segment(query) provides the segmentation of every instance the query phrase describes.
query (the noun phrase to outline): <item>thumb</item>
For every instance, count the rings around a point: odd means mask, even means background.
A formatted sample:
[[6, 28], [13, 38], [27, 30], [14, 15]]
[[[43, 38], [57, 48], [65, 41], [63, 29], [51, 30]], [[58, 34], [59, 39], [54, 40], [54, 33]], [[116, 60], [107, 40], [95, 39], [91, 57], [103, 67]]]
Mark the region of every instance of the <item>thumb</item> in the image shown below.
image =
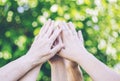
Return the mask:
[[83, 35], [82, 34], [81, 30], [79, 30], [78, 33], [78, 38], [84, 43]]

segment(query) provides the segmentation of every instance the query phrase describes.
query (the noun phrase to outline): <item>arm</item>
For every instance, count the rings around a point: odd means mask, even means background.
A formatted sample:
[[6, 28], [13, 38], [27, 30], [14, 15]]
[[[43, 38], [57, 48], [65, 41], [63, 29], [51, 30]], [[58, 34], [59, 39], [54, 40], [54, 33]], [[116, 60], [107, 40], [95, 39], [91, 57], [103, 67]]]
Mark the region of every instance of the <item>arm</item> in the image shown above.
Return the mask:
[[68, 81], [84, 81], [83, 78], [82, 72], [80, 68], [77, 63], [67, 60], [65, 60], [66, 69]]
[[60, 57], [56, 55], [56, 56], [52, 58], [49, 62], [51, 66], [51, 71], [52, 81], [67, 81], [67, 77], [66, 70], [63, 58]]
[[1, 68], [0, 69], [0, 79], [3, 81], [16, 81], [21, 77], [28, 71], [34, 67], [35, 67], [36, 63], [35, 58], [34, 60], [30, 60], [33, 58], [31, 57], [30, 57], [26, 55], [24, 56], [23, 56], [20, 58], [8, 64]]
[[[80, 38], [78, 38], [77, 31], [76, 33], [75, 28], [72, 23], [69, 23], [68, 25], [65, 23], [61, 23], [60, 26], [61, 27], [63, 28], [62, 38], [66, 48], [61, 50], [60, 56], [61, 56], [65, 58], [69, 59], [76, 62], [80, 65], [81, 65], [82, 68], [85, 69], [86, 72], [91, 76], [94, 81], [120, 81], [120, 75], [119, 75], [104, 64], [97, 59], [85, 49], [82, 39], [82, 35], [83, 34], [79, 33], [80, 34]], [[74, 49], [74, 50], [71, 49], [75, 48]], [[67, 31], [64, 31], [65, 30]]]
[[[39, 72], [41, 67], [41, 65], [39, 65], [28, 72], [25, 76], [20, 79], [20, 81], [36, 81]], [[50, 20], [47, 22], [52, 25], [49, 26], [49, 28], [42, 28], [41, 31], [43, 33], [43, 30], [46, 31], [49, 29], [48, 33], [49, 32], [49, 34], [51, 34], [51, 32], [53, 32], [53, 29], [54, 29], [54, 21], [51, 21]], [[60, 50], [61, 47], [58, 46], [62, 46], [62, 42], [60, 42], [60, 43], [58, 42], [56, 45], [56, 46], [53, 46], [56, 47], [57, 46], [57, 49], [54, 50], [54, 55], [58, 51], [58, 49]], [[55, 39], [51, 41], [54, 41]], [[44, 32], [44, 33], [46, 33]], [[49, 21], [50, 21], [50, 22]], [[60, 32], [59, 32], [60, 33]], [[42, 35], [42, 34], [41, 34]], [[38, 39], [38, 38], [37, 38]], [[57, 45], [58, 44], [58, 45]]]
[[83, 67], [85, 71], [91, 76], [94, 81], [120, 81], [120, 75], [119, 75], [115, 72], [100, 61], [93, 56], [93, 55], [88, 52], [84, 52], [86, 53], [80, 55], [80, 56], [76, 58], [76, 62], [82, 66], [82, 69]]
[[[58, 43], [55, 47], [51, 48], [54, 42], [59, 35], [61, 31], [61, 29], [55, 29], [53, 32], [54, 27], [53, 29], [54, 25], [53, 27], [53, 22], [50, 21], [52, 20], [48, 20], [45, 24], [41, 30], [41, 34], [40, 32], [39, 34], [34, 41], [31, 47], [25, 56], [22, 57], [6, 65], [0, 69], [0, 79], [3, 81], [17, 81], [19, 79], [26, 73], [35, 67], [35, 66], [40, 65], [45, 62], [52, 57], [62, 48], [62, 44], [60, 43]], [[9, 73], [11, 74], [8, 74]]]
[[[68, 81], [83, 81], [83, 76], [82, 76], [82, 73], [77, 63], [73, 62], [67, 59], [64, 59], [59, 56], [58, 56], [56, 58], [55, 57], [54, 58], [52, 58], [52, 63], [56, 65], [57, 64], [56, 61], [59, 62], [63, 63], [63, 60], [64, 60], [64, 65], [63, 65], [65, 69], [64, 73], [67, 73], [67, 79]], [[62, 40], [61, 37], [59, 36], [59, 42], [62, 42]], [[56, 42], [55, 42], [56, 43]], [[59, 63], [58, 64], [59, 64]], [[62, 66], [62, 65], [61, 65]], [[60, 67], [59, 68], [60, 68]], [[53, 71], [54, 72], [54, 71]], [[55, 74], [55, 73], [54, 74]], [[62, 76], [62, 75], [61, 75]], [[64, 76], [63, 77], [64, 77]], [[56, 80], [55, 81], [56, 81]]]
[[20, 81], [36, 81], [38, 75], [41, 67], [43, 65], [39, 65], [29, 71], [30, 72], [26, 72], [28, 73], [19, 80]]

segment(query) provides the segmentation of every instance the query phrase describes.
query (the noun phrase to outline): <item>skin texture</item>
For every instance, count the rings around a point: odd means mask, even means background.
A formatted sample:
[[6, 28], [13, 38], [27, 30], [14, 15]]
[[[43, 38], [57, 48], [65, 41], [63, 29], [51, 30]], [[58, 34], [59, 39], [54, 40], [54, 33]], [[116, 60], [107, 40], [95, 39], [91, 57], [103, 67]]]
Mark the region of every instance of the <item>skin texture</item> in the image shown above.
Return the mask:
[[[78, 68], [78, 64], [76, 64], [76, 63], [63, 58], [57, 55], [55, 55], [51, 60], [50, 58], [49, 62], [51, 66], [52, 74], [51, 72], [52, 77], [52, 81], [83, 81], [82, 72], [81, 73], [79, 66]], [[60, 42], [63, 42], [61, 41], [63, 40], [59, 39]]]
[[[85, 49], [84, 45], [82, 41], [80, 43], [79, 38], [82, 40], [82, 39], [84, 39], [79, 37], [78, 39], [77, 32], [76, 33], [75, 29], [74, 25], [70, 22], [68, 26], [65, 22], [63, 22], [58, 25], [62, 28], [62, 39], [65, 46], [65, 47], [66, 48], [61, 50], [59, 55], [62, 57], [66, 58], [75, 62], [79, 64], [91, 77], [94, 81], [120, 81], [120, 75], [119, 75], [112, 70], [104, 64], [97, 59]], [[82, 37], [82, 32], [80, 36]], [[73, 49], [74, 47], [74, 51]]]
[[[51, 73], [51, 77], [52, 81], [83, 81], [83, 78], [82, 73], [77, 63], [70, 61], [61, 57], [57, 55], [56, 55], [50, 59], [49, 62], [49, 63], [51, 67], [51, 71], [52, 69]], [[26, 76], [22, 77], [20, 81], [29, 81], [27, 80], [32, 81], [34, 80], [35, 81], [37, 77], [40, 67], [41, 66], [38, 66], [36, 67], [29, 72], [28, 73]], [[58, 42], [61, 43], [62, 43], [62, 41], [60, 37], [60, 35], [57, 40], [55, 42], [53, 46], [54, 48], [55, 44], [56, 46]]]
[[[41, 30], [41, 31], [37, 37], [35, 39], [29, 50], [26, 54], [27, 55], [25, 55], [14, 61], [9, 63], [9, 64], [6, 65], [1, 68], [0, 69], [0, 80], [3, 81], [16, 81], [26, 74], [28, 72], [35, 67], [39, 65], [42, 66], [42, 64], [51, 58], [61, 49], [63, 45], [60, 43], [59, 42], [56, 46], [52, 47], [54, 42], [57, 38], [61, 32], [61, 29], [57, 29], [59, 28], [55, 29], [54, 26], [53, 28], [54, 22], [50, 20], [48, 20], [44, 25]], [[10, 77], [9, 75], [10, 72]], [[36, 80], [31, 80], [34, 81]]]
[[[108, 67], [100, 61], [97, 59], [90, 53], [85, 49], [82, 35], [81, 31], [77, 32], [80, 34], [77, 34], [77, 33], [74, 26], [71, 22], [69, 23], [61, 22], [57, 28], [55, 30], [54, 25], [54, 21], [48, 20], [44, 25], [41, 30], [41, 31], [37, 37], [35, 39], [30, 49], [26, 54], [18, 59], [8, 64], [1, 68], [0, 69], [0, 79], [3, 81], [18, 81], [16, 80], [20, 79], [20, 81], [35, 81], [40, 68], [44, 62], [48, 61], [48, 59], [51, 66], [52, 72], [52, 81], [68, 81], [76, 81], [80, 80], [82, 81], [82, 76], [78, 67], [79, 64], [91, 77], [94, 81], [120, 81], [120, 75], [115, 72]], [[68, 76], [67, 77], [69, 78], [62, 78], [64, 77]], [[8, 73], [12, 73], [10, 75], [10, 77]], [[58, 56], [54, 55], [56, 54], [60, 56]], [[64, 49], [63, 46], [63, 42], [64, 44]], [[57, 39], [57, 43], [55, 42]], [[60, 52], [59, 53], [59, 54], [56, 53]], [[67, 61], [65, 60], [66, 58], [67, 60]], [[28, 77], [31, 76], [30, 78]]]
[[82, 72], [79, 66], [77, 66], [79, 65], [75, 63], [68, 60], [65, 60], [66, 66], [67, 77], [68, 81], [85, 81], [83, 79]]
[[63, 58], [62, 58], [57, 55], [55, 55], [49, 62], [51, 66], [51, 81], [67, 81], [67, 76], [64, 62]]
[[20, 79], [19, 81], [36, 81], [36, 80], [41, 68], [41, 65], [39, 65], [29, 71], [21, 78]]
[[49, 62], [51, 66], [51, 71], [52, 69], [51, 73], [52, 81], [83, 81], [82, 72], [81, 72], [79, 67], [77, 66], [79, 65], [71, 61], [67, 60], [66, 60], [63, 58], [57, 55], [55, 55]]

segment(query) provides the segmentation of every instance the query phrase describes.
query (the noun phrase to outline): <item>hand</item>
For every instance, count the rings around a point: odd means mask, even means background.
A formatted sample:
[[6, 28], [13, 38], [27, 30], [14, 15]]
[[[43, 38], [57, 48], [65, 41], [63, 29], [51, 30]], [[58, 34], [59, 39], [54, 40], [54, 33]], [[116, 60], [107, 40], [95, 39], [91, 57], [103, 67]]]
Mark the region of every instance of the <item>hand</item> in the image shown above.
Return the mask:
[[[49, 60], [50, 65], [55, 64], [57, 64], [59, 62], [64, 63], [64, 59], [56, 54], [56, 55]], [[59, 42], [60, 43], [62, 44], [62, 40], [60, 34], [54, 43], [52, 47], [56, 46]], [[56, 52], [59, 53], [59, 52], [60, 51]]]
[[84, 54], [84, 53], [86, 50], [83, 43], [83, 38], [80, 30], [78, 33], [77, 35], [77, 33], [74, 26], [71, 22], [67, 24], [68, 23], [63, 22], [59, 24], [59, 27], [62, 28], [62, 39], [65, 46], [65, 47], [66, 48], [61, 50], [59, 55], [70, 60], [75, 61], [76, 61], [76, 57], [80, 56], [80, 54]]
[[38, 61], [38, 65], [40, 63], [42, 63], [46, 61], [55, 55], [62, 47], [62, 43], [57, 42], [59, 43], [53, 47], [52, 47], [54, 42], [57, 38], [61, 32], [61, 29], [60, 28], [56, 28], [55, 30], [54, 21], [48, 20], [41, 29], [41, 30], [38, 36], [37, 35], [30, 49], [27, 54], [27, 55], [32, 57], [32, 58], [36, 60], [37, 63]]

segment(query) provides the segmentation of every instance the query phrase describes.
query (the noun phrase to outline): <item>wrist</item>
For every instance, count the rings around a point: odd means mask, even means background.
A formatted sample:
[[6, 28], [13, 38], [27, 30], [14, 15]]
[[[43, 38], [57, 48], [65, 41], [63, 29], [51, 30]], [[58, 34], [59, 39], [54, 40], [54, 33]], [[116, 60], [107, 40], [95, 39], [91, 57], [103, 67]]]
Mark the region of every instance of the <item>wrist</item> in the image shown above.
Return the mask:
[[86, 59], [86, 56], [87, 58], [90, 54], [86, 49], [82, 49], [84, 50], [81, 50], [79, 54], [75, 57], [73, 61], [77, 63], [79, 63], [81, 59]]
[[26, 60], [24, 61], [28, 61], [31, 65], [33, 67], [38, 66], [36, 65], [42, 66], [42, 63], [38, 62], [41, 61], [37, 58], [36, 58], [29, 54], [27, 54], [22, 57]]
[[80, 54], [84, 54], [88, 53], [87, 49], [84, 47], [80, 50]]

